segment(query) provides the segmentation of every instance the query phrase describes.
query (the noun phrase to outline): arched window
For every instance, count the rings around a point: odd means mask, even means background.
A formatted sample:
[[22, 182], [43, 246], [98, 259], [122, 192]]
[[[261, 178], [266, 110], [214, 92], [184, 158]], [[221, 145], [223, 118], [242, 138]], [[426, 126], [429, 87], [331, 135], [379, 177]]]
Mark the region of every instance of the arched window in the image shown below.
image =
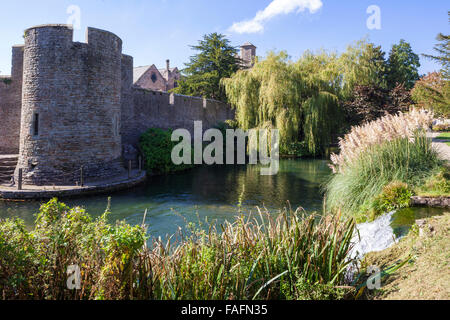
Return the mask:
[[157, 80], [157, 77], [155, 73], [152, 73], [151, 78], [151, 79], [154, 84]]

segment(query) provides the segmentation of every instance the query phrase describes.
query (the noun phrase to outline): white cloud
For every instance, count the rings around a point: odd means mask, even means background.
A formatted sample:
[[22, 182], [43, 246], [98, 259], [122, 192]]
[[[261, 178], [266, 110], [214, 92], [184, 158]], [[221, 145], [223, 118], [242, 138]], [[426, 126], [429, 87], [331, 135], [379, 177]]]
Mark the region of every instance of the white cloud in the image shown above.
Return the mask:
[[297, 13], [302, 12], [308, 9], [310, 13], [316, 13], [323, 5], [322, 0], [274, 0], [263, 10], [257, 12], [256, 16], [252, 19], [234, 23], [229, 29], [229, 31], [242, 34], [245, 33], [256, 33], [264, 31], [264, 24], [276, 16], [291, 13], [295, 11]]

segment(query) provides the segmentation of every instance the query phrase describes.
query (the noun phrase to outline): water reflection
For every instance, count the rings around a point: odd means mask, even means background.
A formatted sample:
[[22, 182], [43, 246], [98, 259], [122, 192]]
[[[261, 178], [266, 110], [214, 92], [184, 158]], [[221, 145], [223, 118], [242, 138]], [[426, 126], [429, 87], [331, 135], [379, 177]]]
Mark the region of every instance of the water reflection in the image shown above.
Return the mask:
[[[255, 206], [265, 206], [274, 212], [280, 208], [285, 207], [288, 200], [293, 207], [301, 206], [310, 211], [320, 211], [322, 207], [322, 195], [320, 189], [321, 185], [329, 176], [330, 170], [327, 166], [327, 161], [321, 160], [280, 160], [280, 172], [274, 176], [260, 176], [260, 166], [205, 166], [180, 174], [151, 178], [148, 184], [130, 190], [112, 194], [112, 211], [111, 220], [125, 219], [130, 224], [141, 224], [145, 209], [149, 209], [146, 223], [150, 225], [150, 234], [156, 236], [163, 236], [175, 232], [178, 226], [184, 226], [185, 221], [197, 221], [197, 215], [201, 219], [206, 218], [220, 222], [239, 214], [239, 209], [244, 212], [255, 211]], [[34, 220], [33, 214], [39, 209], [40, 202], [24, 202], [10, 203], [0, 201], [0, 217], [19, 217], [25, 220], [31, 226]], [[61, 199], [70, 206], [79, 205], [85, 207], [90, 214], [97, 216], [103, 213], [106, 207], [108, 195], [71, 199]]]
[[391, 222], [391, 226], [393, 230], [396, 237], [401, 237], [406, 235], [409, 231], [412, 225], [414, 225], [416, 220], [422, 219], [434, 216], [439, 216], [450, 210], [441, 208], [419, 207], [415, 207], [413, 208], [407, 208], [399, 210], [392, 216]]

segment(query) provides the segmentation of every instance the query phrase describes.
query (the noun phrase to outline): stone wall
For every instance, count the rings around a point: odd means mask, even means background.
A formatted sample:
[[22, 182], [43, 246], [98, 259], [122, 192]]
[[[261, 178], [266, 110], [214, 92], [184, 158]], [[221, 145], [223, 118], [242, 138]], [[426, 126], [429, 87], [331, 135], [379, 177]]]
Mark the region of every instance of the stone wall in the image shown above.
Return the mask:
[[234, 118], [234, 111], [226, 104], [218, 101], [194, 97], [172, 94], [133, 87], [133, 103], [132, 108], [123, 109], [122, 113], [125, 120], [123, 124], [123, 144], [137, 145], [139, 138], [144, 132], [150, 128], [173, 129], [183, 128], [189, 130], [193, 137], [194, 121], [203, 121], [203, 130], [211, 128], [220, 122]]
[[83, 166], [86, 179], [99, 179], [119, 174], [124, 170], [121, 161], [121, 153], [122, 149], [120, 131], [122, 79], [122, 40], [112, 33], [88, 27], [87, 43], [72, 42], [73, 28], [65, 25], [46, 25], [26, 29], [25, 36], [23, 93], [21, 123], [19, 160], [16, 172], [16, 180], [19, 168], [23, 168], [24, 183], [37, 185], [50, 184], [70, 184], [80, 180], [80, 167]]
[[22, 45], [12, 47], [12, 68], [10, 77], [1, 77], [0, 80], [0, 154], [17, 154], [19, 150], [19, 142], [21, 109], [23, 62], [23, 56], [24, 46]]
[[450, 208], [450, 197], [444, 197], [446, 196], [440, 197], [431, 197], [417, 196], [413, 196], [411, 199], [411, 205], [414, 206], [426, 206], [431, 207], [446, 208]]

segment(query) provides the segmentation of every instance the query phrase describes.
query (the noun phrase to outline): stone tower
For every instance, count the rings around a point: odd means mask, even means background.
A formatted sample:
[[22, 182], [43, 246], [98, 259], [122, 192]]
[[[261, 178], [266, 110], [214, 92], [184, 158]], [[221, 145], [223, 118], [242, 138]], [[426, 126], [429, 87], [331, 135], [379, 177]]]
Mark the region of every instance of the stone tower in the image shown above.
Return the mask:
[[73, 42], [73, 28], [67, 25], [43, 25], [30, 28], [25, 31], [22, 104], [19, 159], [15, 174], [17, 181], [18, 168], [22, 168], [24, 183], [38, 185], [56, 185], [73, 184], [80, 179], [80, 167], [83, 166], [85, 180], [108, 178], [120, 174], [124, 171], [121, 158], [121, 123], [122, 55], [122, 42], [120, 38], [109, 32], [91, 28], [87, 30], [87, 43]]
[[240, 57], [243, 62], [244, 67], [251, 68], [254, 64], [256, 56], [256, 51], [257, 47], [252, 44], [248, 42], [239, 47], [241, 48], [241, 57]]

